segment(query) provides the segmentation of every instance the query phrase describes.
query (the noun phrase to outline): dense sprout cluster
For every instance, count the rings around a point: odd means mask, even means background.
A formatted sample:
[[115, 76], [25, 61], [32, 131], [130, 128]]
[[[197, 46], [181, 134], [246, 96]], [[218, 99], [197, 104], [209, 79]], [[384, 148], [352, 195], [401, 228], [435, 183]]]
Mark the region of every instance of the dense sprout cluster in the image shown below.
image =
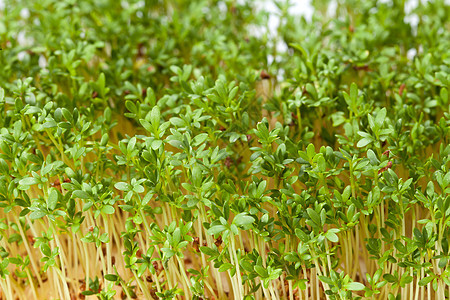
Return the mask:
[[276, 1], [280, 21], [275, 33], [268, 28], [269, 13], [255, 7], [256, 1], [216, 0], [143, 0], [139, 1], [85, 0], [5, 0], [0, 10], [0, 299], [83, 299], [89, 295], [104, 299], [138, 298], [143, 299], [450, 299], [450, 142], [449, 86], [450, 82], [450, 7], [444, 0], [422, 1], [411, 11], [404, 0], [315, 0], [311, 21], [291, 13], [289, 1]]

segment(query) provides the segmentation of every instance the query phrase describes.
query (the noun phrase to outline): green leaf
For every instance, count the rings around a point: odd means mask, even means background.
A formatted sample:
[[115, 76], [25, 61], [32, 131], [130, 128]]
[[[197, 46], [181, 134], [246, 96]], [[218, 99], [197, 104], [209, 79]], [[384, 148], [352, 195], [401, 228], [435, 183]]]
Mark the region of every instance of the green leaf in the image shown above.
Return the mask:
[[319, 154], [319, 156], [317, 160], [317, 164], [318, 166], [319, 172], [324, 173], [326, 170], [326, 162], [323, 156], [324, 155]]
[[438, 265], [439, 268], [444, 269], [448, 263], [448, 261], [449, 261], [447, 257], [444, 257], [440, 259]]
[[117, 189], [123, 191], [129, 191], [129, 185], [127, 183], [123, 182], [118, 182], [113, 186]]
[[375, 123], [378, 128], [381, 128], [386, 118], [387, 111], [385, 107], [383, 107], [377, 114], [375, 118]]
[[294, 285], [294, 289], [296, 287], [300, 288], [300, 290], [306, 290], [307, 286], [306, 284], [308, 281], [308, 279], [301, 279]]
[[133, 191], [139, 194], [143, 193], [145, 190], [143, 186], [138, 184], [138, 185], [133, 186]]
[[234, 267], [233, 266], [231, 263], [225, 263], [221, 265], [218, 270], [219, 272], [223, 272], [228, 270]]
[[339, 239], [337, 235], [335, 233], [328, 231], [325, 235], [326, 238], [330, 241], [336, 243], [340, 240]]
[[152, 125], [148, 121], [144, 119], [140, 119], [139, 121], [144, 128], [146, 130], [150, 132], [154, 131], [153, 130], [153, 129]]
[[38, 178], [30, 177], [26, 177], [28, 178], [24, 178], [19, 181], [19, 184], [22, 185], [27, 186], [34, 185], [40, 183], [40, 180], [36, 179]]
[[449, 101], [449, 97], [448, 90], [446, 88], [442, 88], [440, 92], [440, 97], [442, 101], [443, 104], [446, 105], [447, 105]]
[[262, 278], [264, 278], [268, 277], [268, 272], [267, 274], [266, 268], [265, 270], [262, 266], [256, 265], [255, 264], [254, 269], [258, 275]]
[[119, 279], [118, 275], [112, 274], [107, 274], [103, 277], [107, 280], [110, 281], [115, 282]]
[[295, 231], [296, 236], [303, 242], [305, 243], [309, 241], [309, 236], [302, 230], [298, 228], [296, 228]]
[[145, 263], [144, 263], [140, 265], [138, 271], [138, 276], [140, 277], [144, 274], [148, 267], [149, 266]]
[[47, 213], [43, 211], [39, 210], [38, 211], [34, 211], [30, 214], [30, 218], [33, 220], [39, 219], [47, 215]]
[[49, 245], [45, 243], [43, 243], [40, 245], [40, 249], [43, 254], [48, 257], [51, 256], [51, 250]]
[[132, 137], [129, 141], [127, 147], [127, 153], [130, 154], [135, 148], [136, 143], [137, 141], [136, 137]]
[[171, 246], [175, 248], [177, 247], [181, 239], [181, 233], [180, 228], [176, 228], [173, 233], [172, 235], [172, 239]]
[[384, 274], [383, 277], [385, 280], [391, 283], [393, 283], [397, 281], [397, 278], [390, 274]]
[[207, 230], [207, 233], [210, 235], [214, 235], [219, 233], [227, 229], [224, 225], [216, 225], [214, 226], [213, 226]]
[[329, 278], [325, 276], [318, 276], [321, 281], [331, 286], [335, 285], [334, 284], [333, 280], [332, 280]]
[[267, 181], [264, 180], [260, 182], [257, 189], [257, 194], [260, 198], [262, 196], [265, 190], [267, 185]]
[[355, 291], [360, 291], [365, 289], [365, 287], [362, 283], [356, 282], [351, 282], [347, 284], [346, 283], [346, 287], [348, 290]]
[[360, 147], [364, 147], [373, 142], [373, 138], [371, 138], [365, 137], [367, 138], [362, 138], [362, 139], [358, 141], [357, 146], [357, 147], [362, 148]]
[[113, 206], [109, 205], [106, 205], [102, 207], [101, 212], [108, 215], [110, 214], [114, 214], [115, 210]]
[[89, 199], [90, 197], [88, 193], [84, 191], [80, 190], [75, 190], [72, 194], [73, 197], [83, 199]]
[[373, 150], [369, 149], [367, 151], [367, 157], [372, 165], [377, 165], [379, 162], [378, 157], [377, 159], [376, 155]]
[[160, 250], [164, 253], [164, 257], [167, 259], [173, 257], [176, 253], [175, 251], [169, 248], [163, 248]]
[[244, 226], [250, 224], [254, 222], [254, 218], [250, 216], [246, 215], [248, 214], [244, 212], [245, 213], [241, 213], [237, 215], [236, 215], [233, 221], [233, 223], [237, 226]]
[[318, 95], [315, 87], [311, 83], [307, 83], [305, 88], [306, 90], [313, 99], [316, 100], [318, 99]]
[[48, 196], [47, 203], [47, 209], [51, 211], [52, 211], [55, 209], [58, 202], [58, 192], [55, 188], [51, 188]]
[[307, 147], [307, 155], [310, 161], [315, 155], [315, 148], [313, 144], [309, 144]]
[[314, 210], [310, 208], [307, 208], [307, 213], [311, 219], [316, 225], [320, 227], [321, 225], [321, 220], [319, 214]]
[[160, 148], [163, 143], [163, 141], [161, 140], [153, 140], [151, 146], [152, 149], [154, 150], [158, 150]]
[[215, 256], [219, 255], [219, 252], [208, 247], [204, 246], [203, 246], [199, 248], [200, 251], [205, 254], [211, 256]]
[[160, 120], [160, 110], [158, 106], [154, 106], [151, 112], [150, 117], [150, 122], [153, 123], [151, 124], [157, 128], [158, 126], [159, 128]]
[[300, 52], [301, 57], [306, 58], [308, 57], [307, 53], [301, 45], [297, 43], [290, 43], [289, 46]]
[[200, 187], [202, 182], [202, 172], [201, 168], [197, 165], [195, 165], [192, 169], [192, 182], [195, 187]]
[[249, 261], [243, 260], [241, 260], [240, 265], [245, 271], [249, 272], [253, 272], [253, 263], [252, 265]]
[[203, 133], [196, 135], [193, 140], [193, 144], [194, 146], [198, 146], [203, 143], [208, 139], [208, 134], [206, 133]]
[[185, 127], [186, 124], [185, 124], [184, 120], [178, 117], [173, 117], [169, 119], [170, 123], [172, 123], [174, 126], [179, 127]]
[[430, 283], [433, 279], [433, 277], [429, 276], [422, 278], [418, 283], [419, 286], [424, 286]]

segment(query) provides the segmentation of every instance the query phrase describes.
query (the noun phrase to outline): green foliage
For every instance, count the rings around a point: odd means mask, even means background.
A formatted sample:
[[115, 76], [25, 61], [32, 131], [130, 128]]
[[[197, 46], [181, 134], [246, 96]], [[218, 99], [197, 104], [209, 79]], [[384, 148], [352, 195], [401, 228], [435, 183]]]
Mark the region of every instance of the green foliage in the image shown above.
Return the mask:
[[[450, 281], [450, 106], [448, 93], [450, 82], [450, 6], [444, 0], [422, 1], [410, 12], [405, 1], [315, 0], [312, 20], [291, 14], [292, 0], [275, 1], [280, 22], [273, 32], [267, 22], [274, 14], [257, 7], [257, 1], [212, 0], [76, 1], [41, 1], [5, 0], [0, 10], [0, 299], [38, 299], [95, 296], [99, 299], [131, 298], [154, 299], [442, 299], [449, 299]], [[419, 20], [417, 26], [406, 22], [414, 16]], [[332, 3], [336, 4], [336, 12], [330, 13]]]

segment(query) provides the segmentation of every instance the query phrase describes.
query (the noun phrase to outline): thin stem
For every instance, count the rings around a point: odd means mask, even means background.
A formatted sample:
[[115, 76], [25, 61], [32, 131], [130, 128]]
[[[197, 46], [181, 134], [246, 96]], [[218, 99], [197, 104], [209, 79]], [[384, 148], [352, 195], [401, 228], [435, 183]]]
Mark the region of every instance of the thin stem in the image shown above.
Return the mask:
[[0, 283], [1, 291], [0, 295], [4, 295], [6, 298], [6, 300], [13, 300], [12, 293], [11, 295], [11, 290], [7, 287], [7, 283], [5, 282], [6, 280], [2, 278], [0, 278]]
[[239, 289], [239, 294], [242, 299], [244, 293], [243, 291], [243, 287], [240, 269], [239, 262], [239, 261], [236, 254], [235, 237], [236, 236], [232, 235], [230, 236], [231, 240], [232, 254], [234, 257], [234, 262], [236, 267], [236, 271], [237, 281]]
[[38, 266], [36, 264], [36, 260], [34, 257], [28, 242], [28, 240], [25, 235], [25, 233], [19, 219], [17, 215], [16, 216], [16, 222], [18, 225], [19, 231], [26, 249], [34, 272], [40, 287], [43, 284], [42, 279], [40, 275]]
[[133, 275], [136, 281], [139, 286], [139, 287], [143, 293], [145, 295], [146, 299], [154, 299], [151, 295], [149, 291], [139, 278], [135, 272], [133, 270]]

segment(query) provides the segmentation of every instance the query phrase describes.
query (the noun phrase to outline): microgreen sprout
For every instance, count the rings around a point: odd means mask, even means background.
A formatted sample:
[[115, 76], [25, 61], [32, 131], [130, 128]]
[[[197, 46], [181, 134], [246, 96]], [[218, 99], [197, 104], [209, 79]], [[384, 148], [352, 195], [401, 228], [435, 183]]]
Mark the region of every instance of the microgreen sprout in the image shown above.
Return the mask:
[[[0, 299], [184, 299], [387, 299], [391, 300], [450, 299], [450, 114], [449, 110], [450, 66], [450, 6], [445, 0], [419, 1], [411, 12], [410, 1], [315, 0], [311, 5], [314, 10], [311, 20], [292, 13], [293, 0], [272, 1], [277, 12], [266, 11], [258, 1], [244, 0], [90, 1], [50, 0], [42, 1], [0, 0]], [[275, 30], [270, 20], [279, 18]]]

